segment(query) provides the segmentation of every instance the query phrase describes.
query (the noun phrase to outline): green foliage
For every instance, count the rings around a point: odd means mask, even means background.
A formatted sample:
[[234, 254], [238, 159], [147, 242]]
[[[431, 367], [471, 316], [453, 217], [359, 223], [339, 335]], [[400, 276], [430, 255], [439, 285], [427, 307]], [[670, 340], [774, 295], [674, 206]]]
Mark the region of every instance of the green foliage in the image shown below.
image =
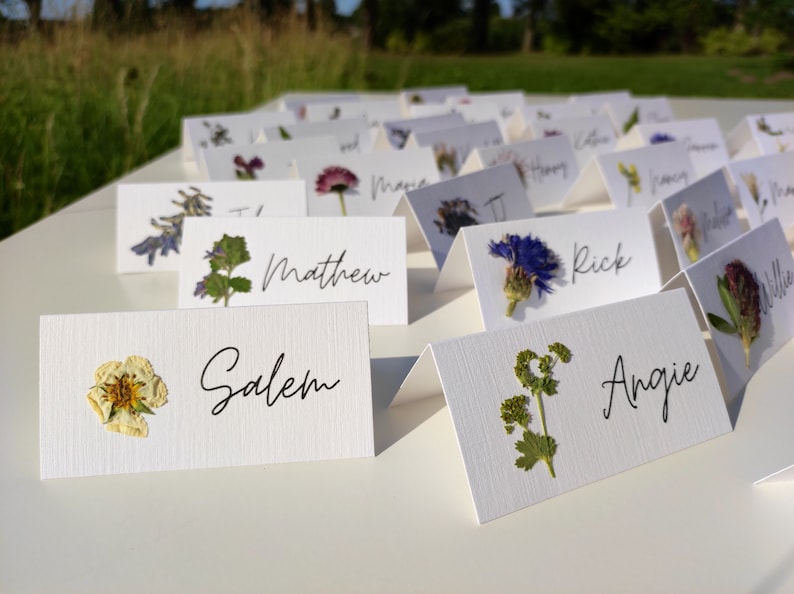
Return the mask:
[[206, 295], [212, 298], [214, 304], [224, 300], [224, 306], [228, 306], [229, 299], [236, 293], [247, 293], [251, 291], [251, 281], [247, 278], [239, 276], [235, 277], [231, 274], [238, 266], [251, 260], [245, 238], [241, 236], [232, 237], [224, 234], [221, 240], [214, 243], [212, 251], [207, 254], [211, 272], [203, 278], [199, 285], [203, 288], [199, 292], [201, 296]]
[[523, 455], [514, 460], [516, 467], [523, 469], [527, 471], [531, 470], [537, 462], [542, 461], [546, 462], [550, 470], [550, 474], [554, 476], [552, 464], [552, 460], [557, 448], [557, 444], [553, 437], [544, 436], [529, 430], [525, 430], [522, 436], [522, 440], [517, 441], [515, 445], [516, 450]]
[[704, 35], [701, 41], [705, 55], [717, 56], [740, 56], [763, 55], [774, 55], [784, 49], [787, 40], [785, 35], [776, 29], [770, 28], [764, 29], [758, 36], [750, 35], [743, 27], [730, 29], [722, 27], [710, 31]]
[[389, 33], [386, 42], [386, 49], [390, 52], [400, 54], [406, 54], [409, 50], [409, 44], [402, 30], [394, 30]]

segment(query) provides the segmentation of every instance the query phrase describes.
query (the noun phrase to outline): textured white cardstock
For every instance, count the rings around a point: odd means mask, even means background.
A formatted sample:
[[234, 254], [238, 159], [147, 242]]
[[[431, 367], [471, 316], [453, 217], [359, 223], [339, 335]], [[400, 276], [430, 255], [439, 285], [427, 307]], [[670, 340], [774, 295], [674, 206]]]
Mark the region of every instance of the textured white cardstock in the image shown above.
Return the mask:
[[569, 138], [580, 170], [584, 169], [595, 155], [613, 152], [616, 148], [617, 138], [608, 116], [604, 114], [590, 116], [552, 120], [538, 120], [531, 122], [526, 137], [540, 139], [563, 135]]
[[309, 157], [315, 155], [336, 155], [341, 154], [338, 140], [332, 136], [325, 136], [304, 139], [246, 145], [231, 145], [223, 147], [205, 149], [201, 150], [200, 167], [205, 178], [214, 181], [226, 181], [250, 179], [259, 179], [282, 180], [291, 178], [293, 160], [299, 157]]
[[517, 90], [516, 91], [479, 93], [454, 96], [448, 96], [445, 101], [449, 105], [457, 106], [496, 105], [500, 118], [507, 120], [518, 110], [525, 104], [525, 97], [523, 91]]
[[724, 172], [719, 169], [655, 205], [650, 219], [663, 221], [666, 248], [657, 247], [661, 261], [663, 251], [670, 248], [674, 250], [677, 267], [669, 272], [662, 271], [662, 278], [665, 282], [681, 269], [686, 267], [740, 236], [744, 231], [737, 214], [736, 209]]
[[460, 169], [472, 150], [482, 147], [500, 146], [504, 145], [504, 137], [496, 122], [491, 121], [422, 132], [412, 132], [405, 148], [424, 147], [432, 148], [436, 164], [442, 180], [454, 177], [460, 173]]
[[561, 135], [542, 139], [519, 142], [506, 145], [476, 149], [471, 153], [461, 169], [460, 175], [506, 163], [512, 164], [517, 171], [534, 210], [540, 212], [552, 210], [559, 207], [563, 198], [579, 176], [579, 167], [568, 136]]
[[529, 128], [533, 122], [545, 123], [549, 124], [554, 120], [593, 116], [593, 112], [589, 104], [583, 103], [559, 102], [561, 103], [536, 104], [524, 105], [512, 115], [507, 124], [507, 136], [510, 141], [526, 140], [539, 137], [537, 135], [533, 136]]
[[632, 98], [627, 100], [613, 101], [606, 104], [602, 109], [610, 118], [616, 133], [620, 136], [627, 134], [636, 124], [645, 123], [657, 124], [671, 121], [675, 119], [669, 100], [665, 97], [655, 98]]
[[[41, 479], [362, 457], [374, 455], [373, 424], [366, 303], [352, 303], [42, 316], [40, 323], [40, 469]], [[143, 437], [112, 431], [116, 426], [125, 426]], [[129, 407], [142, 404], [155, 414], [140, 414]], [[102, 423], [114, 411], [111, 422]], [[100, 404], [91, 405], [88, 396]]]
[[679, 120], [656, 124], [636, 124], [628, 134], [619, 139], [617, 147], [620, 150], [663, 143], [677, 140], [683, 142], [691, 159], [692, 165], [698, 177], [703, 177], [723, 167], [730, 160], [717, 121], [713, 119]]
[[[689, 286], [702, 312], [701, 324], [710, 331], [724, 375], [727, 392], [731, 398], [736, 397], [755, 372], [794, 335], [794, 259], [778, 220], [774, 219], [748, 232], [685, 269], [665, 285], [666, 290]], [[735, 313], [738, 320], [734, 320], [720, 293], [734, 294], [733, 301], [742, 313]]]
[[298, 217], [307, 215], [306, 186], [303, 181], [252, 181], [244, 183], [230, 182], [119, 184], [117, 190], [116, 262], [118, 273], [178, 271], [184, 225], [186, 218], [203, 217], [231, 218], [242, 217]]
[[[368, 218], [360, 217], [321, 218], [320, 217], [271, 219], [253, 218], [228, 219], [194, 218], [186, 221], [179, 285], [179, 308], [187, 308], [354, 301], [367, 301], [370, 325], [407, 325], [407, 281], [404, 219], [395, 217]], [[219, 259], [213, 257], [220, 247], [223, 252], [224, 241], [244, 246], [250, 258], [237, 257], [230, 264], [223, 253]]]
[[794, 150], [794, 111], [784, 113], [760, 114], [745, 116], [728, 135], [726, 141], [728, 151], [730, 155], [736, 158], [749, 158], [762, 155]]
[[733, 183], [751, 228], [755, 228], [777, 216], [786, 233], [794, 226], [794, 153], [785, 152], [731, 162], [726, 167]]
[[[383, 152], [377, 152], [366, 155], [343, 155], [336, 157], [317, 157], [309, 159], [297, 159], [296, 164], [297, 175], [307, 183], [308, 207], [310, 216], [338, 216], [345, 214], [352, 216], [390, 216], [405, 192], [438, 182], [440, 177], [430, 148]], [[328, 190], [338, 184], [337, 190]]]
[[184, 161], [194, 161], [202, 148], [216, 147], [234, 144], [253, 144], [264, 127], [274, 125], [287, 125], [295, 122], [295, 116], [292, 112], [259, 111], [250, 113], [230, 114], [214, 114], [184, 118], [182, 122], [182, 148]]
[[368, 124], [364, 116], [355, 118], [315, 122], [303, 122], [287, 125], [266, 127], [263, 131], [265, 140], [268, 142], [329, 136], [336, 137], [339, 144], [339, 150], [343, 153], [366, 154], [372, 151], [373, 143]]
[[609, 202], [616, 208], [641, 208], [647, 210], [656, 202], [681, 190], [697, 179], [684, 143], [677, 141], [628, 150], [597, 155], [582, 171], [579, 177], [563, 200], [564, 207], [569, 208], [589, 204], [605, 204]]
[[288, 93], [282, 96], [279, 102], [279, 109], [283, 111], [288, 111], [294, 113], [298, 120], [306, 120], [309, 106], [319, 104], [356, 102], [361, 100], [360, 96], [357, 92], [335, 93]]
[[[684, 290], [635, 299], [498, 331], [475, 334], [429, 345], [416, 364], [435, 369], [435, 394], [443, 392], [450, 411], [479, 523], [485, 522], [730, 432], [732, 428], [714, 369], [694, 315]], [[536, 381], [547, 377], [555, 386], [539, 397], [518, 380], [514, 368], [522, 350], [549, 357], [550, 370], [544, 377], [537, 360], [521, 365]], [[413, 369], [392, 404], [410, 401]], [[549, 346], [559, 342], [570, 350], [570, 359], [556, 357]], [[506, 407], [512, 418], [502, 417]]]
[[376, 134], [374, 150], [378, 151], [399, 150], [405, 147], [412, 132], [421, 132], [446, 128], [465, 124], [463, 117], [460, 113], [447, 113], [449, 114], [417, 118], [400, 119], [383, 122]]
[[469, 94], [467, 85], [450, 85], [448, 86], [420, 87], [415, 87], [403, 89], [398, 96], [404, 116], [408, 116], [410, 105], [432, 103], [444, 103], [447, 97], [465, 95]]
[[437, 266], [441, 268], [456, 235], [461, 227], [511, 220], [531, 218], [534, 214], [515, 167], [509, 164], [504, 164], [407, 192], [406, 196], [395, 211], [396, 215], [408, 215], [417, 222], [424, 240], [430, 248]]
[[365, 100], [342, 102], [332, 102], [311, 104], [306, 107], [306, 121], [324, 121], [364, 117], [367, 121], [370, 129], [376, 128], [384, 121], [401, 119], [402, 115], [399, 100], [395, 98], [376, 100]]
[[[484, 328], [488, 330], [509, 327], [574, 311], [657, 292], [661, 285], [654, 243], [647, 214], [639, 209], [624, 209], [529, 219], [463, 228], [454, 242], [437, 282], [436, 291], [466, 288], [474, 284]], [[543, 279], [548, 290], [543, 290], [538, 282], [533, 282], [528, 297], [513, 304], [514, 310], [508, 315], [511, 300], [507, 295], [506, 284], [516, 278], [519, 267], [512, 264], [514, 260], [523, 261], [525, 250], [534, 245], [532, 269], [524, 272], [529, 276], [540, 270], [548, 271], [551, 278]], [[551, 252], [547, 258], [540, 258], [538, 245], [526, 242], [518, 248], [518, 258], [512, 256], [513, 261], [492, 254], [491, 246], [510, 236], [524, 239], [528, 236], [541, 243]]]
[[607, 103], [626, 101], [632, 98], [631, 93], [627, 90], [615, 90], [615, 91], [574, 94], [569, 97], [569, 102], [576, 103], [584, 103], [589, 104], [594, 113], [600, 111]]

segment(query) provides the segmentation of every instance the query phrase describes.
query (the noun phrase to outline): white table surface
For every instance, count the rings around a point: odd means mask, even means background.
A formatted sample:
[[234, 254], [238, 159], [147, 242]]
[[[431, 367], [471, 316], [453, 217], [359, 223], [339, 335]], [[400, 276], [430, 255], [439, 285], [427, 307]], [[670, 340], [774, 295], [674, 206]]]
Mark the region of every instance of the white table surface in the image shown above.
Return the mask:
[[[753, 486], [752, 481], [794, 462], [794, 342], [790, 342], [757, 372], [747, 388], [733, 433], [478, 526], [451, 420], [441, 396], [389, 410], [387, 405], [413, 361], [427, 342], [481, 330], [473, 290], [433, 295], [435, 272], [429, 252], [409, 254], [410, 326], [371, 329], [376, 457], [369, 459], [39, 481], [38, 319], [41, 314], [176, 308], [177, 275], [173, 272], [118, 276], [115, 272], [115, 187], [111, 185], [0, 243], [0, 592], [112, 593], [117, 592], [437, 592], [774, 593], [794, 593], [794, 481]], [[744, 116], [758, 112], [794, 111], [794, 102], [674, 99], [671, 103], [678, 118], [716, 117], [726, 133]], [[121, 181], [186, 181], [199, 179], [194, 166], [183, 165], [178, 149], [156, 160]]]

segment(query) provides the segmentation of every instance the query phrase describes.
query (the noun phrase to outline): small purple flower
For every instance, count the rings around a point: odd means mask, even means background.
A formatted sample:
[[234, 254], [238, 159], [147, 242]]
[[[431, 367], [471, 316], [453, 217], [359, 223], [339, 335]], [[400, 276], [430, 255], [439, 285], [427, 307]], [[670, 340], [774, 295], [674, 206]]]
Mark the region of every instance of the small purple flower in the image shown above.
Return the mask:
[[195, 292], [194, 290], [194, 296], [198, 297], [202, 299], [208, 295], [206, 284], [209, 276], [209, 274], [196, 284]]
[[161, 237], [149, 236], [145, 240], [131, 248], [132, 251], [137, 255], [147, 255], [149, 266], [153, 265], [156, 253], [163, 245]]
[[204, 259], [212, 259], [216, 257], [224, 257], [225, 253], [221, 246], [217, 243], [212, 251], [206, 251], [205, 254]]
[[241, 155], [236, 155], [234, 159], [234, 164], [237, 168], [235, 171], [237, 178], [243, 180], [252, 180], [256, 179], [256, 170], [264, 169], [265, 165], [262, 159], [255, 156], [247, 162]]
[[554, 129], [544, 129], [544, 138], [559, 136], [563, 134], [560, 130]]
[[660, 132], [656, 132], [651, 136], [649, 140], [651, 145], [659, 144], [662, 143], [676, 141], [675, 137], [672, 136], [666, 133]]

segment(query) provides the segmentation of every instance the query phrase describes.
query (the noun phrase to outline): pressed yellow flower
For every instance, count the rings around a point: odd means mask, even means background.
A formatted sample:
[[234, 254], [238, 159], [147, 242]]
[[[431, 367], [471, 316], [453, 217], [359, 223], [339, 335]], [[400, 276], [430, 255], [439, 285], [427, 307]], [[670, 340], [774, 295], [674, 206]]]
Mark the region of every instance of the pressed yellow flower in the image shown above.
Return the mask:
[[103, 364], [95, 371], [95, 384], [87, 395], [88, 402], [108, 431], [116, 432], [135, 437], [148, 437], [148, 425], [141, 414], [155, 414], [151, 409], [158, 408], [167, 403], [167, 387], [160, 377], [154, 374], [152, 366], [148, 360], [136, 355], [130, 355], [123, 363], [119, 361], [110, 361]]

